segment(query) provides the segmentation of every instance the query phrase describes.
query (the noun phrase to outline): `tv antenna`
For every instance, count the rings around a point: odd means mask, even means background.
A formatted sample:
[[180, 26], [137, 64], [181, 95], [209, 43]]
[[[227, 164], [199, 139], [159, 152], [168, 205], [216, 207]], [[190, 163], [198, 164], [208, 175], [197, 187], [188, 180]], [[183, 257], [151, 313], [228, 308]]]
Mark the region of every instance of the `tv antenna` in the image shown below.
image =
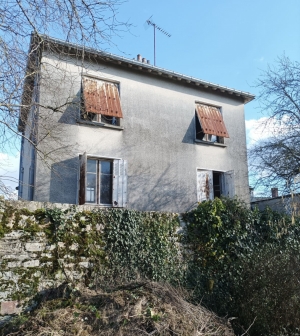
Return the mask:
[[162, 28], [155, 23], [151, 19], [153, 15], [147, 20], [146, 19], [146, 23], [150, 26], [150, 25], [153, 26], [154, 30], [154, 67], [156, 64], [156, 30], [158, 30], [168, 37], [171, 37], [171, 34], [170, 34]]

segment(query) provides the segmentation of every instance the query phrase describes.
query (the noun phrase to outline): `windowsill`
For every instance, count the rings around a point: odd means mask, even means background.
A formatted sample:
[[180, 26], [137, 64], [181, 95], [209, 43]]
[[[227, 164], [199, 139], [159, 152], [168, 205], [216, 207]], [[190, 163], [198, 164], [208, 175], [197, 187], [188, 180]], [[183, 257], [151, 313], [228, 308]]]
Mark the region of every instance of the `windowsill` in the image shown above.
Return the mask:
[[117, 126], [109, 124], [97, 122], [93, 122], [80, 119], [77, 119], [77, 123], [92, 126], [97, 127], [101, 127], [105, 128], [114, 129], [119, 131], [124, 130], [124, 127], [120, 126]]
[[96, 207], [108, 208], [112, 208], [114, 206], [111, 204], [103, 204], [91, 203], [87, 203], [87, 201], [84, 205]]
[[224, 147], [222, 148], [227, 147], [227, 145], [215, 142], [206, 141], [195, 139], [194, 138], [194, 142], [198, 144], [209, 145], [209, 146]]

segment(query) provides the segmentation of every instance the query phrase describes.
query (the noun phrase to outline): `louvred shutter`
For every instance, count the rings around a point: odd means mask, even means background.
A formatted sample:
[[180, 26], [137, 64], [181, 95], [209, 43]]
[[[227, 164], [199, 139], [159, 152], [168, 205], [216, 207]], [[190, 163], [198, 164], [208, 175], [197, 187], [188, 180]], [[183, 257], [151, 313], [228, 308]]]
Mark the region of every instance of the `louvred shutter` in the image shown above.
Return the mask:
[[107, 116], [114, 117], [123, 118], [118, 88], [116, 84], [93, 79], [83, 78], [83, 95], [85, 111], [87, 113], [101, 114]]
[[198, 170], [197, 173], [197, 196], [198, 202], [200, 202], [208, 200], [213, 199], [213, 175], [212, 171]]
[[226, 196], [227, 197], [233, 198], [235, 195], [234, 175], [234, 171], [232, 170], [224, 173], [223, 178], [224, 176], [224, 182], [223, 186], [222, 195]]
[[125, 160], [114, 160], [113, 165], [113, 207], [126, 207], [127, 205], [127, 161]]
[[211, 106], [202, 104], [197, 104], [196, 109], [198, 118], [202, 128], [203, 132], [203, 133], [212, 135], [216, 135], [216, 136], [229, 138], [229, 135], [227, 131], [226, 127], [219, 109], [216, 107]]

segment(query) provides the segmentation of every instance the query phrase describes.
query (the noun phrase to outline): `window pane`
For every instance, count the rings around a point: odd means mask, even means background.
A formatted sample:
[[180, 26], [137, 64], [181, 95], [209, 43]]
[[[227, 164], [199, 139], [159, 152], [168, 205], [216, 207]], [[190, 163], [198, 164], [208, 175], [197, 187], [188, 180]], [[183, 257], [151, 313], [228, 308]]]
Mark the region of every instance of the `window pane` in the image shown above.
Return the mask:
[[112, 202], [112, 175], [110, 174], [101, 174], [100, 177], [100, 203], [103, 204], [111, 204]]
[[97, 173], [96, 172], [96, 165], [97, 161], [95, 160], [88, 159], [87, 162], [87, 172]]
[[100, 161], [101, 167], [101, 174], [112, 174], [112, 162], [108, 161]]
[[116, 117], [112, 117], [103, 115], [101, 117], [101, 122], [113, 125], [118, 125], [118, 119]]
[[217, 172], [214, 172], [213, 175], [213, 185], [214, 193], [214, 197], [219, 197], [220, 199], [221, 195], [221, 174]]
[[113, 166], [111, 161], [100, 161], [100, 203], [103, 204], [111, 204], [112, 202], [112, 166]]
[[96, 174], [92, 174], [88, 173], [87, 176], [87, 180], [86, 197], [86, 202], [93, 203], [97, 202], [96, 201]]

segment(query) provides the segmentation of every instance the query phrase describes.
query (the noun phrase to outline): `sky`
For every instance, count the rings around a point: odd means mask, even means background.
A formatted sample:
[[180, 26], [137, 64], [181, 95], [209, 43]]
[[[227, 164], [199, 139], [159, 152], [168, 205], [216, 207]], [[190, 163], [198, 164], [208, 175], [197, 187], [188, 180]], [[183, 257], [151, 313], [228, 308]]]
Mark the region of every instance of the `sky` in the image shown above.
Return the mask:
[[[113, 36], [111, 44], [101, 45], [106, 51], [129, 58], [133, 58], [140, 54], [154, 64], [153, 27], [146, 24], [146, 20], [150, 18], [156, 24], [169, 33], [171, 38], [158, 31], [156, 33], [156, 65], [160, 67], [211, 82], [257, 95], [260, 91], [255, 86], [258, 78], [269, 65], [275, 64], [277, 58], [284, 54], [294, 61], [300, 61], [300, 0], [171, 0], [128, 0], [119, 7], [117, 17], [119, 21], [131, 23], [130, 31], [122, 30], [118, 36]], [[259, 124], [266, 116], [262, 114], [258, 102], [254, 100], [245, 106], [245, 113], [248, 141], [248, 145], [261, 136]], [[0, 175], [7, 174], [18, 178], [18, 154], [5, 157], [10, 162], [5, 168], [5, 172], [0, 170]]]
[[[152, 21], [169, 33], [171, 37], [166, 36], [157, 30], [156, 37], [156, 62], [157, 66], [225, 86], [248, 92], [257, 95], [259, 91], [255, 86], [256, 80], [268, 66], [274, 64], [279, 56], [285, 55], [294, 60], [300, 61], [300, 0], [171, 0], [153, 0], [149, 1], [135, 0], [130, 0], [119, 8], [119, 20], [129, 20], [133, 25], [130, 33], [123, 33], [121, 37], [114, 37], [113, 42], [117, 45], [109, 47], [107, 51], [133, 58], [139, 53], [153, 64], [153, 27], [145, 24], [146, 20], [152, 16]], [[245, 112], [246, 120], [263, 118], [257, 102], [253, 101], [245, 106]]]

